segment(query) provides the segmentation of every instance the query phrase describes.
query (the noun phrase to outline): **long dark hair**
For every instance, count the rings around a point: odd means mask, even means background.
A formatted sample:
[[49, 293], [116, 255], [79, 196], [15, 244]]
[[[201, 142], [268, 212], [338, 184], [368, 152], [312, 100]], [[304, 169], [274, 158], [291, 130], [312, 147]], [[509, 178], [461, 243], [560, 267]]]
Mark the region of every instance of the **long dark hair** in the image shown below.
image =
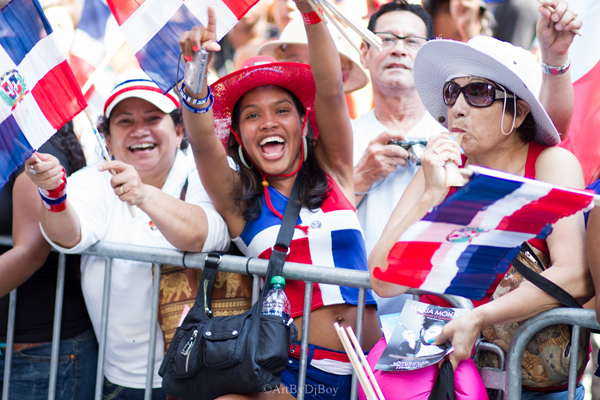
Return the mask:
[[[181, 125], [183, 129], [183, 138], [179, 148], [184, 151], [188, 146], [188, 142], [186, 136], [184, 122], [183, 124], [182, 112], [179, 107], [170, 113], [172, 119], [175, 127]], [[97, 130], [105, 136], [110, 136], [110, 117], [107, 119], [103, 114], [99, 119], [97, 125]]]
[[72, 173], [84, 167], [86, 163], [85, 157], [82, 148], [74, 131], [74, 126], [72, 121], [69, 121], [58, 130], [50, 139], [50, 141], [56, 148], [64, 153], [68, 159], [71, 173]]
[[[318, 161], [314, 153], [316, 141], [313, 137], [313, 132], [308, 122], [307, 147], [307, 159], [303, 163], [295, 179], [299, 179], [298, 194], [298, 201], [302, 206], [312, 210], [319, 209], [328, 196], [331, 190], [325, 172]], [[250, 169], [244, 167], [239, 158], [239, 144], [232, 133], [230, 134], [227, 145], [229, 155], [239, 167], [240, 179], [240, 184], [234, 188], [236, 205], [243, 207], [242, 216], [246, 222], [257, 219], [261, 212], [261, 200], [264, 190], [262, 183], [262, 176], [256, 167], [250, 164]], [[243, 95], [236, 103], [232, 112], [232, 128], [239, 136], [239, 125], [241, 101]], [[302, 121], [305, 115], [305, 108], [297, 97], [287, 89], [283, 88], [291, 95], [293, 103]], [[247, 156], [245, 158], [248, 164]]]

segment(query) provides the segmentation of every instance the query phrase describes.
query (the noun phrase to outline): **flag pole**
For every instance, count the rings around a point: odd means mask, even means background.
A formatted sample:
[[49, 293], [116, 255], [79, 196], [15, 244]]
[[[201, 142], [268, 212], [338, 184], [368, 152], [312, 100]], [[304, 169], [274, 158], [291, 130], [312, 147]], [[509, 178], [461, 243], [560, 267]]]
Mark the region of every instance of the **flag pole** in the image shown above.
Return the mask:
[[[110, 155], [107, 149], [101, 139], [94, 122], [91, 113], [87, 107], [84, 111], [92, 128], [94, 135], [97, 140], [103, 156], [106, 162], [111, 161]], [[134, 208], [134, 206], [126, 202], [130, 213], [134, 219], [136, 215]], [[113, 169], [109, 170], [113, 176], [116, 175], [116, 171]]]
[[365, 356], [361, 346], [354, 332], [350, 326], [347, 326], [346, 328], [348, 336], [351, 340], [356, 350], [356, 354], [357, 354], [364, 367], [377, 394], [380, 400], [385, 400], [385, 398], [376, 379], [370, 366]]
[[[108, 64], [125, 43], [125, 39], [123, 39], [120, 44], [116, 46], [109, 52], [105, 56], [98, 65], [94, 71], [90, 76], [81, 89], [84, 96], [89, 90], [94, 83], [96, 79], [99, 74]], [[94, 123], [90, 120], [90, 121], [94, 127]]]

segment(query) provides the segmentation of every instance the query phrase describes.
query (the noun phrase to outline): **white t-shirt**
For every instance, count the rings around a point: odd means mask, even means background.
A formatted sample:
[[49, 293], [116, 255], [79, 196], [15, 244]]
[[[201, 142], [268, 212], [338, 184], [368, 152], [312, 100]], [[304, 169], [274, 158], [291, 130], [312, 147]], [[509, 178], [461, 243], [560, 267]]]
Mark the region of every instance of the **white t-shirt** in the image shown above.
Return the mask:
[[[145, 388], [152, 298], [152, 263], [113, 259], [104, 373], [108, 380], [121, 386], [141, 389]], [[98, 171], [96, 165], [79, 170], [68, 179], [68, 201], [76, 211], [80, 220], [82, 239], [74, 248], [65, 249], [49, 241], [53, 247], [66, 253], [78, 253], [88, 248], [99, 240], [144, 246], [150, 248], [174, 248], [159, 231], [150, 229], [150, 218], [140, 208], [135, 209], [136, 217], [132, 218], [126, 203], [119, 200], [110, 184], [111, 173]], [[166, 193], [178, 199], [187, 176], [189, 181], [185, 198], [186, 202], [201, 206], [207, 214], [209, 230], [203, 251], [227, 249], [230, 239], [225, 222], [216, 211], [202, 185], [192, 156], [179, 151], [162, 190]], [[100, 332], [105, 260], [99, 257], [83, 256], [81, 261], [82, 287], [87, 308], [97, 336]], [[161, 329], [157, 323], [156, 328], [157, 334], [153, 387], [161, 387], [162, 379], [157, 373], [163, 359], [164, 345]]]
[[[382, 181], [373, 184], [358, 206], [357, 212], [365, 237], [366, 250], [368, 256], [380, 238], [383, 230], [398, 202], [419, 167], [410, 164], [406, 167], [399, 167]], [[387, 129], [376, 117], [373, 110], [352, 121], [354, 140], [354, 152], [353, 156], [354, 166], [358, 163], [368, 146], [369, 142]], [[433, 135], [446, 131], [427, 111], [422, 119], [405, 135], [409, 137], [421, 137], [428, 138]]]
[[[405, 190], [419, 167], [410, 164], [406, 167], [397, 167], [396, 171], [392, 173], [382, 181], [374, 183], [369, 190], [368, 194], [364, 195], [357, 209], [358, 218], [364, 233], [367, 257], [379, 239], [392, 213]], [[353, 160], [355, 165], [359, 162], [370, 141], [388, 129], [377, 119], [373, 110], [352, 121], [354, 140]], [[433, 135], [446, 131], [427, 111], [422, 119], [405, 135], [409, 137], [421, 137], [428, 138]], [[378, 316], [401, 311], [405, 301], [413, 296], [403, 295], [390, 298], [381, 298], [373, 291], [378, 307]]]

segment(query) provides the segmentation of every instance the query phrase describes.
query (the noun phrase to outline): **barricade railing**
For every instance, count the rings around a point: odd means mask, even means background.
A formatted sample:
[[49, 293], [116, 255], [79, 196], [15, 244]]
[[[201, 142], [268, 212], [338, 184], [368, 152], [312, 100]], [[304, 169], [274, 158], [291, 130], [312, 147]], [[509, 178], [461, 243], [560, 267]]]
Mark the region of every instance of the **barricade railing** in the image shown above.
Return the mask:
[[[153, 263], [154, 269], [152, 311], [151, 323], [149, 327], [150, 337], [146, 382], [145, 399], [151, 399], [154, 364], [160, 283], [160, 264], [166, 264], [196, 269], [203, 269], [207, 253], [189, 253], [176, 250], [107, 242], [99, 242], [80, 254], [101, 257], [106, 260], [101, 321], [95, 399], [101, 400], [104, 381], [104, 359], [113, 258]], [[369, 272], [340, 269], [288, 262], [284, 264], [283, 275], [286, 279], [299, 280], [306, 282], [302, 331], [300, 366], [297, 400], [304, 399], [310, 320], [310, 307], [312, 296], [312, 283], [316, 282], [358, 288], [359, 292], [356, 331], [358, 339], [362, 342], [363, 314], [365, 306], [366, 289], [370, 288]], [[509, 400], [520, 399], [521, 389], [521, 363], [524, 349], [531, 338], [541, 327], [559, 323], [576, 324], [586, 327], [600, 327], [595, 318], [595, 313], [590, 310], [556, 309], [539, 315], [525, 322], [516, 333], [507, 356], [507, 370], [481, 370], [486, 387], [502, 390]], [[266, 275], [268, 260], [228, 255], [223, 255], [218, 269], [227, 272], [253, 275], [253, 303], [257, 300], [261, 277]], [[50, 378], [49, 400], [55, 399], [55, 392], [64, 282], [65, 255], [61, 253], [59, 260]], [[10, 363], [14, 333], [14, 321], [16, 309], [16, 289], [10, 293], [9, 315], [2, 400], [7, 400], [10, 386]], [[436, 294], [447, 301], [454, 307], [473, 309], [471, 301], [461, 297]], [[503, 362], [503, 353], [498, 346], [482, 343], [479, 347], [498, 352]], [[355, 375], [352, 382], [351, 399], [357, 399], [358, 385]], [[570, 380], [569, 399], [573, 399], [576, 376], [572, 374], [573, 388]], [[0, 236], [0, 245], [13, 245], [10, 237]], [[410, 290], [416, 299], [427, 292]], [[575, 337], [580, 332], [577, 328], [572, 330]], [[577, 355], [577, 351], [574, 347], [571, 353]], [[581, 316], [573, 318], [573, 312]]]

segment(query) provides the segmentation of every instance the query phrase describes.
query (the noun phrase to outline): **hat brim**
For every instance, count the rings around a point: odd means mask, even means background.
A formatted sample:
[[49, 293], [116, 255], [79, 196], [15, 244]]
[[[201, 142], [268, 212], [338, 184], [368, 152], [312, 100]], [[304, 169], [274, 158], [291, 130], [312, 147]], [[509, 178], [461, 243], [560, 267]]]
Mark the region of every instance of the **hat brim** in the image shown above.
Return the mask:
[[[350, 71], [350, 75], [343, 85], [345, 94], [364, 88], [369, 82], [369, 77], [365, 71], [358, 62], [349, 55], [338, 49], [339, 55], [350, 61], [352, 66]], [[258, 55], [268, 55], [277, 59], [277, 50], [280, 46], [292, 44], [307, 45], [307, 42], [301, 42], [274, 40], [275, 41], [268, 42], [262, 45], [258, 50]], [[351, 51], [355, 51], [353, 47]]]
[[467, 76], [475, 76], [491, 80], [501, 85], [529, 104], [535, 124], [536, 134], [534, 141], [550, 146], [560, 144], [560, 137], [550, 118], [536, 96], [515, 73], [493, 57], [474, 48], [464, 43], [450, 40], [436, 39], [428, 42], [420, 48], [416, 56], [414, 66], [414, 76], [416, 88], [423, 103], [432, 116], [445, 127], [448, 128], [447, 113], [447, 107], [443, 101], [442, 93], [444, 84], [450, 76], [462, 75]]
[[170, 99], [167, 95], [163, 95], [160, 91], [154, 92], [147, 89], [142, 90], [131, 90], [125, 91], [114, 98], [104, 112], [107, 119], [116, 105], [128, 98], [139, 98], [145, 100], [154, 105], [163, 112], [168, 114], [178, 108], [174, 99]]
[[319, 134], [314, 111], [314, 105], [316, 89], [312, 73], [309, 65], [291, 62], [276, 62], [263, 64], [249, 67], [233, 72], [220, 79], [211, 85], [211, 90], [214, 96], [213, 114], [214, 118], [215, 132], [225, 147], [230, 133], [231, 114], [236, 103], [247, 92], [260, 86], [272, 85], [282, 87], [294, 94], [308, 111], [308, 115], [315, 140]]

